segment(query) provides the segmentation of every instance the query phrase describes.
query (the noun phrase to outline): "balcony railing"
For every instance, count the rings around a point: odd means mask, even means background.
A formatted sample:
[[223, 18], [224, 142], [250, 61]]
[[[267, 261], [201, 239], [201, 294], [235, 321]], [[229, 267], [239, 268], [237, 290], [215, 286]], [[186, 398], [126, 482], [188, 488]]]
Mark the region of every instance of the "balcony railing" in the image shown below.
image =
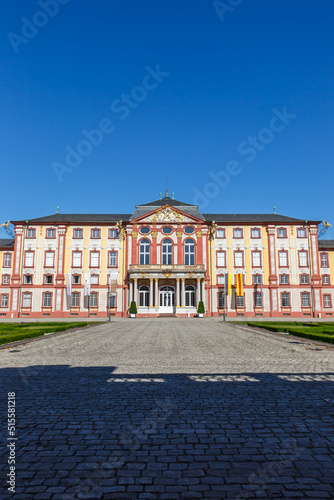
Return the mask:
[[205, 271], [205, 267], [204, 264], [192, 265], [175, 264], [171, 265], [155, 264], [151, 264], [153, 265], [130, 265], [129, 268], [130, 271], [155, 271], [160, 270], [165, 271]]

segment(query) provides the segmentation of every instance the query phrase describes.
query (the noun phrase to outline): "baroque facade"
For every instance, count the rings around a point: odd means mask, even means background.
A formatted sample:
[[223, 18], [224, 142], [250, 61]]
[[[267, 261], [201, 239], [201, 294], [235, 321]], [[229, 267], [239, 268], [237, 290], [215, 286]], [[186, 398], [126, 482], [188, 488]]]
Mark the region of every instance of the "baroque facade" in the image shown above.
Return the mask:
[[[318, 221], [306, 221], [276, 214], [201, 214], [197, 206], [175, 200], [166, 194], [165, 198], [137, 206], [133, 214], [56, 214], [29, 220], [13, 221], [15, 228], [15, 240], [0, 239], [1, 278], [1, 299], [0, 316], [9, 318], [48, 317], [127, 316], [131, 301], [136, 301], [139, 317], [153, 317], [167, 314], [185, 317], [196, 315], [198, 302], [203, 300], [207, 316], [215, 316], [312, 317], [332, 317], [334, 313], [333, 301], [334, 287], [334, 240], [318, 240]], [[243, 295], [236, 295], [236, 279], [241, 273], [243, 284]], [[228, 272], [232, 277], [231, 293], [226, 297], [225, 276]], [[84, 291], [88, 275], [90, 282], [90, 292]]]

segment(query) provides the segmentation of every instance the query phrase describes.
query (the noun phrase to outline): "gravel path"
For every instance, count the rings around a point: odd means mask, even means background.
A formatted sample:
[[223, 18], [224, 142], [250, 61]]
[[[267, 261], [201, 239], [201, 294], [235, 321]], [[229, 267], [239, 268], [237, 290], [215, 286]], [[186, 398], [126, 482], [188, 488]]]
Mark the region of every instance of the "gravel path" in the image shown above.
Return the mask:
[[[333, 425], [334, 401], [334, 349], [263, 332], [259, 333], [214, 319], [125, 319], [0, 351], [1, 415], [7, 416], [7, 392], [16, 392], [16, 486], [14, 494], [7, 494], [8, 448], [1, 453], [2, 497], [43, 500], [84, 498], [97, 499], [171, 499], [316, 498], [320, 500], [334, 497]], [[1, 435], [7, 440], [8, 432], [5, 427]]]

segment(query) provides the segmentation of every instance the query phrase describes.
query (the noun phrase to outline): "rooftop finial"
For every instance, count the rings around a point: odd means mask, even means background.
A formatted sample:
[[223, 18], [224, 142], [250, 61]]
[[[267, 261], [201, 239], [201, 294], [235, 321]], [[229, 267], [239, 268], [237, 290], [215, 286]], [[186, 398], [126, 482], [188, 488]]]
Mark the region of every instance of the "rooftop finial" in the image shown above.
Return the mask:
[[172, 198], [174, 201], [174, 193], [172, 193]]
[[278, 213], [276, 211], [276, 206], [273, 207], [274, 213], [274, 214]]
[[168, 177], [166, 177], [166, 192], [165, 197], [166, 197], [170, 196], [168, 194]]
[[57, 206], [56, 209], [56, 213], [59, 214], [59, 208], [61, 207]]
[[162, 198], [162, 192], [159, 193], [160, 197], [160, 201]]

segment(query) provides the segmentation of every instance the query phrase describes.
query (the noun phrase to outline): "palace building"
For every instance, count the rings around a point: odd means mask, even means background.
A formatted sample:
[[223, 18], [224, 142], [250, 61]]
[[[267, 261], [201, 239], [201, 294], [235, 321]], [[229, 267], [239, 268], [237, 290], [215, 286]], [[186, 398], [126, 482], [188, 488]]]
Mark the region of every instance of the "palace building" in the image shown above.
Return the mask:
[[[87, 317], [128, 316], [130, 301], [136, 301], [139, 317], [156, 317], [162, 315], [189, 317], [196, 316], [199, 300], [204, 302], [206, 316], [301, 317], [332, 317], [334, 313], [334, 240], [318, 240], [318, 221], [306, 221], [276, 214], [202, 214], [196, 205], [175, 200], [167, 195], [163, 198], [137, 206], [132, 214], [56, 214], [28, 220], [13, 221], [16, 239], [0, 239], [1, 274], [0, 279], [1, 297], [0, 316], [8, 318]], [[237, 294], [237, 276], [241, 277], [243, 288], [242, 294]], [[226, 275], [230, 277], [232, 287], [227, 287]]]

